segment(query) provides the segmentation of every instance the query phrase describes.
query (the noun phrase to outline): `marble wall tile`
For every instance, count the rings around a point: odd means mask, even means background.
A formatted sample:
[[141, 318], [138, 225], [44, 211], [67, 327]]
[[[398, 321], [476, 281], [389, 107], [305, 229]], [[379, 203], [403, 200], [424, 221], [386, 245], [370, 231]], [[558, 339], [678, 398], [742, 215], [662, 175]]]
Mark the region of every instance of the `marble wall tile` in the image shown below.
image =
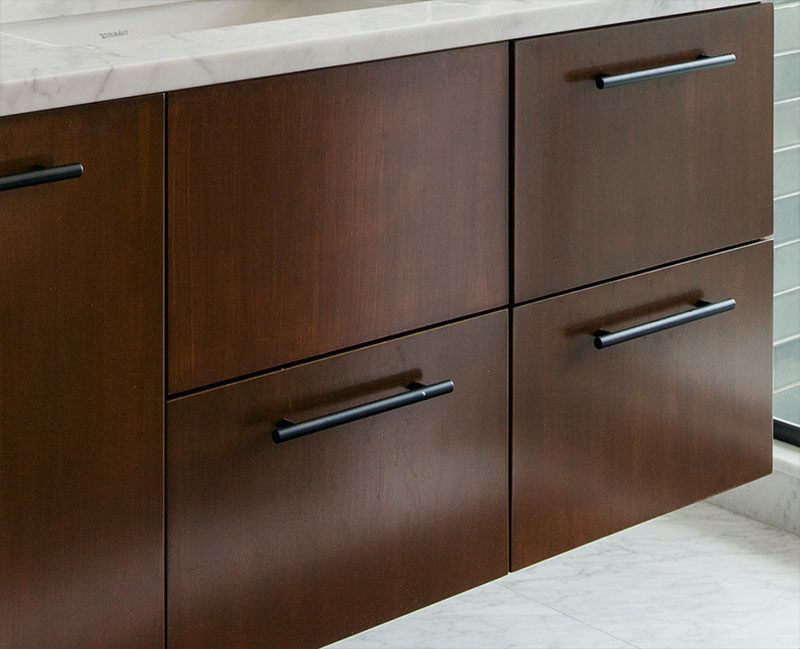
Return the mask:
[[[710, 498], [709, 502], [732, 511], [800, 535], [800, 451], [797, 447], [774, 440], [773, 471], [770, 475]], [[795, 395], [800, 395], [800, 390], [794, 390]], [[783, 414], [776, 409], [776, 416]]]
[[774, 472], [778, 472], [783, 473], [800, 480], [800, 449], [796, 446], [775, 440], [774, 442], [773, 463]]
[[782, 6], [776, 6], [774, 15], [775, 19], [774, 45], [776, 54], [800, 49], [800, 3], [793, 3]]
[[[800, 144], [800, 97], [775, 104], [774, 111], [774, 144], [775, 148], [781, 148]], [[797, 9], [800, 10], [800, 4]]]
[[789, 243], [776, 248], [774, 258], [774, 289], [775, 293], [795, 288], [800, 284], [800, 241]]
[[800, 385], [774, 394], [773, 398], [774, 416], [783, 420], [798, 423], [800, 423]]
[[[774, 155], [774, 196], [776, 197], [798, 192], [800, 191], [800, 146], [795, 146], [777, 151]], [[800, 58], [798, 58], [798, 66], [797, 73], [800, 78]]]
[[786, 293], [780, 294], [774, 298], [773, 334], [775, 340], [781, 340], [796, 335], [800, 335], [800, 287]]
[[711, 502], [727, 509], [800, 535], [800, 480], [778, 471], [772, 474], [743, 486], [726, 492], [709, 500]]
[[774, 201], [774, 231], [776, 244], [785, 243], [793, 240], [800, 239], [800, 193], [792, 196], [787, 197]]
[[800, 338], [794, 338], [790, 340], [774, 345], [774, 386], [775, 390], [785, 389], [800, 380]]
[[800, 96], [800, 74], [797, 73], [800, 68], [800, 52], [779, 55], [775, 57], [774, 79], [775, 89], [775, 100], [781, 100], [793, 98]]

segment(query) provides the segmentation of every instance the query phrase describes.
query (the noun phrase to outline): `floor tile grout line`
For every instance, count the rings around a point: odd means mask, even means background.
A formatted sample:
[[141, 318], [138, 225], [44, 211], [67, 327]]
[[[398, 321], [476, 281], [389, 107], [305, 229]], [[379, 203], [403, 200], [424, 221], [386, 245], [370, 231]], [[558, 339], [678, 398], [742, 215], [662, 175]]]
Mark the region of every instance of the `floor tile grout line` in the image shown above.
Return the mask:
[[[549, 560], [532, 566], [530, 570], [524, 570], [506, 575], [480, 586], [475, 591], [489, 585], [502, 586], [500, 590], [506, 594], [506, 598], [500, 597], [501, 600], [507, 600], [507, 606], [514, 609], [513, 614], [521, 619], [526, 617], [524, 602], [529, 602], [542, 609], [539, 615], [546, 619], [550, 618], [553, 622], [554, 627], [558, 627], [569, 621], [579, 626], [573, 631], [580, 636], [582, 628], [585, 633], [592, 631], [600, 634], [610, 642], [614, 640], [616, 646], [632, 649], [653, 648], [652, 639], [634, 629], [630, 629], [625, 625], [618, 627], [615, 634], [602, 628], [604, 618], [598, 618], [598, 623], [594, 624], [583, 619], [578, 615], [561, 611], [561, 603], [554, 605], [546, 604], [537, 598], [536, 584], [540, 576], [536, 572], [537, 566], [550, 562]], [[667, 521], [667, 517], [673, 518], [673, 513], [641, 524], [642, 527], [649, 526], [656, 520], [664, 518], [664, 522], [670, 522], [671, 526], [678, 525], [676, 541], [680, 541], [686, 533], [691, 531], [697, 521], [720, 517], [720, 523], [735, 523], [737, 527], [743, 524], [750, 528], [757, 527], [759, 532], [766, 532], [771, 537], [776, 533], [780, 536], [788, 535], [793, 537], [792, 556], [797, 557], [797, 551], [800, 547], [800, 538], [776, 527], [729, 510], [714, 503], [702, 501], [692, 506], [696, 511], [687, 517], [679, 516], [677, 520]], [[702, 622], [695, 620], [693, 624], [696, 628], [688, 628], [678, 636], [671, 638], [674, 642], [666, 642], [658, 646], [681, 647], [732, 647], [740, 631], [744, 631], [744, 637], [749, 637], [747, 630], [753, 628], [753, 618], [748, 619], [744, 616], [735, 618], [733, 626], [722, 628], [705, 627]], [[648, 537], [628, 539], [634, 544], [623, 542], [623, 536], [630, 532], [629, 529], [620, 532], [620, 538], [610, 543], [615, 535], [600, 540], [605, 549], [626, 549], [630, 547], [639, 546], [641, 541], [645, 541], [644, 550], [649, 548]], [[785, 605], [781, 607], [780, 611], [788, 610], [790, 606], [796, 606], [800, 592], [794, 584], [789, 590], [783, 589], [781, 596]], [[496, 636], [496, 641], [489, 634], [481, 637], [483, 649], [499, 649], [506, 646], [501, 635]], [[555, 643], [547, 646], [572, 647], [567, 637], [560, 631], [553, 636]], [[771, 619], [773, 611], [764, 609], [758, 616], [758, 620], [767, 621]], [[789, 645], [785, 644], [782, 635], [779, 641], [776, 637], [774, 649], [789, 649]], [[624, 639], [626, 632], [635, 635], [636, 642]], [[399, 649], [401, 645], [394, 642], [383, 646]], [[694, 630], [697, 634], [698, 643], [689, 645], [695, 637], [691, 635]], [[708, 530], [693, 530], [703, 536], [708, 536]], [[800, 647], [796, 640], [792, 640], [791, 648]], [[625, 562], [624, 556], [616, 556], [614, 560]], [[413, 645], [417, 649], [429, 645], [420, 643]], [[589, 589], [586, 594], [594, 593], [598, 595], [602, 592]], [[449, 643], [445, 645], [453, 649], [460, 645]], [[535, 610], [527, 613], [528, 617], [537, 615]], [[649, 530], [660, 537], [662, 533], [657, 530]], [[403, 644], [403, 649], [413, 649], [409, 644]], [[557, 556], [552, 558], [557, 563], [563, 557]], [[529, 588], [531, 594], [517, 590]], [[765, 548], [761, 548], [756, 554], [763, 555]], [[729, 528], [723, 527], [717, 531], [723, 532]], [[644, 554], [653, 559], [649, 551]], [[549, 627], [548, 623], [543, 623], [543, 627]], [[517, 641], [513, 646], [521, 646]], [[783, 599], [787, 593], [790, 598]], [[514, 575], [518, 578], [514, 584]], [[710, 576], [703, 571], [705, 577]], [[642, 554], [634, 551], [633, 554]], [[790, 629], [790, 634], [795, 633]], [[696, 509], [698, 506], [704, 509]], [[446, 646], [439, 644], [435, 646]], [[356, 645], [362, 647], [367, 645]]]
[[800, 191], [791, 191], [791, 192], [775, 195], [773, 195], [773, 203], [784, 199], [793, 198], [800, 195]]
[[800, 331], [799, 333], [791, 334], [788, 336], [773, 340], [773, 347], [777, 347], [785, 344], [793, 342], [800, 339]]
[[785, 145], [773, 148], [773, 154], [780, 153], [787, 151], [791, 151], [800, 148], [800, 143], [792, 143], [794, 144]]
[[800, 291], [800, 286], [792, 286], [792, 287], [773, 293], [773, 298], [780, 297], [787, 294], [798, 291]]
[[[644, 649], [640, 645], [636, 645], [629, 640], [620, 637], [616, 634], [595, 625], [572, 614], [566, 612], [549, 604], [546, 604], [531, 596], [517, 590], [512, 585], [500, 584], [518, 595], [583, 624], [612, 637], [619, 641], [638, 649]], [[701, 503], [712, 506], [725, 512], [730, 515], [746, 519], [748, 524], [757, 523], [762, 529], [768, 528], [770, 532], [777, 532], [792, 535], [792, 533], [765, 522], [754, 519], [740, 513], [731, 511], [717, 504], [706, 501], [700, 501]], [[743, 621], [731, 630], [741, 630], [748, 626], [749, 621]], [[625, 545], [618, 543], [614, 544], [621, 548]], [[606, 540], [611, 540], [611, 537], [605, 537]]]
[[796, 381], [777, 389], [773, 390], [773, 396], [785, 393], [800, 387], [800, 381]]
[[504, 588], [510, 591], [517, 596], [545, 607], [561, 615], [613, 638], [634, 649], [642, 649], [640, 646], [629, 641], [619, 637], [615, 634], [594, 625], [571, 614], [567, 613], [548, 604], [546, 604], [526, 594], [521, 592], [506, 584], [499, 584]]
[[779, 242], [781, 243], [776, 243], [775, 242], [774, 247], [776, 250], [785, 246], [789, 246], [797, 243], [800, 242], [800, 238], [793, 238], [795, 239], [791, 239], [784, 241]]

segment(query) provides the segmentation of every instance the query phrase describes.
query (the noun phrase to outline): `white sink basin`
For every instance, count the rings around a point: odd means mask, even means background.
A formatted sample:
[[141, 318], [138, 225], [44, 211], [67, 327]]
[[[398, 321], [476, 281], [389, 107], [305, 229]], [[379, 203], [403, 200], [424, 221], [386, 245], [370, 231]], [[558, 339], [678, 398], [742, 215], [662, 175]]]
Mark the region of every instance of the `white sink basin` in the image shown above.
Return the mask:
[[0, 25], [0, 32], [54, 45], [84, 45], [145, 38], [161, 35], [308, 16], [405, 4], [419, 0], [194, 0], [171, 4], [10, 23]]

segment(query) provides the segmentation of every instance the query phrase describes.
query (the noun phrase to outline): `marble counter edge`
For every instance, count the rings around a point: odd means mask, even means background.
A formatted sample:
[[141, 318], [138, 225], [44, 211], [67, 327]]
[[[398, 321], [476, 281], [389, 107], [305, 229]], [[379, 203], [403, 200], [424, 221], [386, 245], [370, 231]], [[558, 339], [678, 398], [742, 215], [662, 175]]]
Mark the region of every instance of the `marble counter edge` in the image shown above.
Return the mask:
[[[446, 12], [435, 0], [389, 8], [318, 16], [185, 33], [117, 44], [112, 47], [46, 45], [9, 35], [0, 36], [0, 116], [201, 86], [487, 43], [753, 3], [753, 0], [641, 0], [634, 2], [623, 0], [520, 0], [491, 3], [453, 3]], [[441, 10], [440, 17], [425, 19], [427, 11]]]

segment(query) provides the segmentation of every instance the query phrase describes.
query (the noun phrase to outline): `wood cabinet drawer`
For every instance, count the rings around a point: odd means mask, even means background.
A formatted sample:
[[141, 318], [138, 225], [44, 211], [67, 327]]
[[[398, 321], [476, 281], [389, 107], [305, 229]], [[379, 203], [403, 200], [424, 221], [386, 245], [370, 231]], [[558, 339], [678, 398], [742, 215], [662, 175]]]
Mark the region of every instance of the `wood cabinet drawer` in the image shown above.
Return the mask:
[[508, 302], [508, 44], [497, 44], [177, 92], [169, 94], [169, 167], [168, 383], [171, 394], [500, 306]]
[[[158, 646], [164, 635], [163, 472], [163, 99], [160, 95], [0, 118], [0, 185], [17, 187], [0, 191], [0, 649], [126, 648]], [[23, 186], [21, 178], [34, 182], [72, 164], [84, 166], [80, 177], [67, 168], [66, 180]]]
[[[508, 564], [507, 421], [507, 311], [502, 311], [174, 400], [167, 405], [168, 647], [259, 649], [319, 646], [506, 573]], [[278, 444], [269, 435], [280, 419], [304, 420], [400, 393], [412, 382], [435, 382], [453, 380], [453, 393]]]
[[[771, 192], [772, 92], [772, 7], [767, 4], [531, 39], [515, 43], [515, 302], [520, 302], [767, 236], [772, 230]], [[734, 53], [736, 64], [599, 89], [594, 78], [601, 73], [614, 75], [696, 60], [699, 55], [715, 56]]]
[[[771, 282], [772, 242], [767, 241], [516, 308], [513, 315], [512, 514], [512, 569], [516, 569], [769, 473], [772, 455], [771, 384]], [[735, 309], [603, 349], [595, 349], [592, 333], [601, 329], [617, 331], [690, 309], [699, 300], [717, 301], [735, 298]]]

